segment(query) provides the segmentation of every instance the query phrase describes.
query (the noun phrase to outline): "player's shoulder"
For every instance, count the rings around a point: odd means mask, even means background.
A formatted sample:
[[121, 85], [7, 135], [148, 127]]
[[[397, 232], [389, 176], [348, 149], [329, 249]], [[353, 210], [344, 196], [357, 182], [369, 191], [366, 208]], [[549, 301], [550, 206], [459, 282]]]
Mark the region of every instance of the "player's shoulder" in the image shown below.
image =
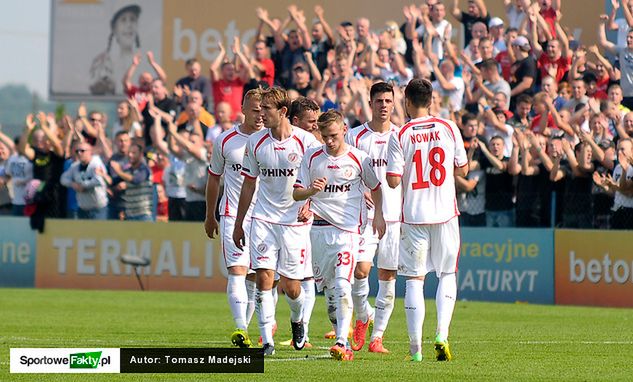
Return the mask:
[[369, 129], [367, 123], [362, 124], [354, 127], [350, 129], [348, 129], [347, 134], [351, 139], [360, 135], [363, 135], [367, 133]]
[[255, 132], [248, 136], [248, 140], [250, 144], [251, 143], [255, 144], [258, 143], [261, 139], [269, 135], [269, 129], [265, 128], [264, 128], [259, 131]]
[[304, 157], [307, 157], [324, 152], [324, 145], [321, 145], [313, 147], [307, 149], [305, 153]]
[[350, 145], [349, 150], [348, 156], [358, 159], [358, 161], [362, 162], [369, 156], [366, 152], [355, 147]]

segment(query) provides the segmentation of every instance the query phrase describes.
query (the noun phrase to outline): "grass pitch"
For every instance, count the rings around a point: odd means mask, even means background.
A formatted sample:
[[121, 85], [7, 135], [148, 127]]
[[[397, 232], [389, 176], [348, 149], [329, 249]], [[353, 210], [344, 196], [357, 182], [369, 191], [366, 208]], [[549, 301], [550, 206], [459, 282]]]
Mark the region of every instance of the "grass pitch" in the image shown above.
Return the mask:
[[[59, 381], [234, 380], [335, 381], [358, 380], [496, 380], [566, 380], [633, 380], [633, 310], [516, 304], [504, 304], [458, 301], [449, 338], [454, 360], [447, 363], [435, 362], [432, 346], [435, 328], [435, 303], [427, 300], [424, 330], [424, 362], [418, 363], [407, 362], [408, 340], [402, 298], [397, 303], [383, 342], [392, 354], [382, 355], [367, 353], [367, 347], [356, 353], [353, 362], [337, 362], [326, 357], [333, 341], [324, 339], [323, 334], [329, 329], [323, 297], [318, 298], [312, 318], [310, 336], [314, 349], [299, 352], [276, 344], [277, 354], [266, 361], [265, 374], [122, 374], [118, 375], [52, 374], [9, 374], [9, 347], [228, 347], [230, 333], [234, 328], [225, 295], [215, 293], [152, 292], [18, 289], [0, 289], [0, 381], [15, 380]], [[284, 299], [280, 298], [277, 313], [279, 329], [275, 337], [277, 343], [290, 338], [289, 311]], [[256, 340], [258, 333], [256, 322], [251, 322], [250, 334]]]

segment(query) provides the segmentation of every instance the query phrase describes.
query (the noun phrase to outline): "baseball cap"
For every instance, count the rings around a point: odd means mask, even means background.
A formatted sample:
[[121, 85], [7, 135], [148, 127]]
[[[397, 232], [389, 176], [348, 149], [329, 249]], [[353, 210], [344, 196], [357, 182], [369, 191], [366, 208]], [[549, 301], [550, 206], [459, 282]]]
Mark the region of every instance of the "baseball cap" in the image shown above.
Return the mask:
[[521, 47], [524, 50], [530, 50], [530, 44], [528, 40], [525, 36], [518, 36], [512, 43], [512, 45]]
[[505, 25], [502, 19], [498, 17], [494, 17], [489, 21], [488, 26], [490, 28], [501, 26]]

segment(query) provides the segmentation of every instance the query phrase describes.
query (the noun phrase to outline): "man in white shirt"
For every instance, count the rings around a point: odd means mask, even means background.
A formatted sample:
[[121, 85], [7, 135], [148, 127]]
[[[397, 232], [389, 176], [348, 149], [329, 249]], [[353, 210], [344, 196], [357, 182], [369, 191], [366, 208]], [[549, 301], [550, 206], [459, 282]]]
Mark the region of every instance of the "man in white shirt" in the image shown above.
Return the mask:
[[314, 214], [314, 221], [310, 236], [313, 247], [318, 249], [313, 255], [313, 265], [317, 287], [325, 292], [328, 303], [328, 312], [336, 311], [336, 344], [330, 348], [330, 355], [337, 360], [353, 360], [353, 352], [345, 346], [353, 313], [351, 276], [355, 266], [360, 236], [366, 222], [365, 195], [365, 187], [371, 189], [372, 200], [376, 201], [373, 228], [379, 239], [384, 235], [385, 223], [382, 214], [382, 194], [379, 181], [371, 165], [371, 159], [363, 152], [344, 143], [346, 130], [341, 112], [330, 110], [319, 117], [318, 123], [325, 145], [307, 151], [303, 159], [293, 194], [294, 199], [300, 201], [311, 198], [310, 209]]
[[249, 241], [249, 247], [252, 268], [257, 272], [257, 301], [259, 308], [259, 323], [265, 355], [275, 355], [273, 333], [275, 306], [272, 291], [275, 271], [279, 274], [281, 287], [284, 291], [291, 310], [290, 318], [293, 336], [293, 346], [300, 351], [305, 345], [304, 329], [302, 321], [304, 298], [301, 282], [304, 276], [309, 226], [304, 222], [298, 222], [298, 213], [303, 204], [292, 199], [292, 188], [295, 183], [300, 164], [306, 150], [319, 144], [313, 135], [291, 125], [287, 118], [291, 103], [286, 91], [278, 88], [271, 88], [263, 92], [261, 105], [263, 121], [266, 128], [250, 136], [246, 145], [242, 173], [245, 177], [241, 190], [233, 236], [234, 243], [240, 249], [245, 245], [243, 223], [255, 192], [257, 178], [259, 178], [257, 197], [253, 210]]
[[422, 327], [425, 310], [423, 289], [425, 273], [435, 271], [439, 280], [436, 298], [438, 321], [435, 340], [436, 359], [440, 361], [452, 359], [447, 339], [457, 293], [456, 274], [460, 243], [454, 175], [466, 176], [468, 172], [468, 161], [459, 129], [453, 122], [430, 116], [428, 112], [433, 90], [430, 82], [423, 79], [415, 79], [408, 84], [405, 90], [405, 105], [407, 113], [412, 119], [400, 129], [400, 133], [390, 136], [387, 172], [387, 181], [390, 187], [395, 188], [402, 184], [403, 193], [402, 222], [398, 274], [406, 277], [405, 307], [412, 360], [422, 361], [421, 349]]
[[[215, 141], [211, 162], [208, 168], [208, 175], [206, 189], [206, 209], [205, 230], [209, 238], [213, 239], [214, 235], [219, 233], [224, 259], [228, 272], [227, 295], [236, 328], [231, 336], [231, 340], [234, 345], [241, 347], [250, 347], [252, 343], [248, 335], [248, 326], [254, 310], [256, 285], [254, 273], [249, 273], [250, 257], [247, 246], [243, 250], [234, 245], [232, 238], [236, 218], [239, 195], [244, 178], [241, 174], [245, 146], [250, 135], [261, 130], [263, 126], [261, 115], [261, 91], [257, 89], [252, 89], [245, 94], [242, 109], [245, 118], [244, 123], [222, 133]], [[224, 176], [224, 191], [219, 205], [220, 224], [216, 219], [216, 212], [221, 176]], [[252, 202], [245, 218], [247, 225], [251, 222]]]
[[[392, 312], [395, 299], [395, 287], [400, 235], [401, 188], [391, 189], [386, 185], [387, 148], [390, 136], [400, 129], [390, 121], [394, 106], [394, 94], [392, 85], [380, 81], [370, 88], [370, 105], [372, 112], [372, 120], [349, 131], [346, 136], [346, 143], [364, 152], [369, 156], [371, 165], [380, 180], [383, 197], [382, 210], [387, 226], [385, 235], [380, 241], [369, 225], [364, 229], [354, 275], [354, 283], [352, 293], [356, 315], [356, 321], [353, 338], [352, 349], [358, 351], [363, 347], [368, 327], [374, 321], [369, 348], [369, 352], [388, 353], [382, 344], [382, 338]], [[376, 253], [377, 258], [379, 286], [376, 301], [375, 313], [368, 301], [369, 285], [368, 278]], [[369, 222], [373, 220], [375, 202], [369, 197], [368, 189], [365, 194], [369, 204]]]

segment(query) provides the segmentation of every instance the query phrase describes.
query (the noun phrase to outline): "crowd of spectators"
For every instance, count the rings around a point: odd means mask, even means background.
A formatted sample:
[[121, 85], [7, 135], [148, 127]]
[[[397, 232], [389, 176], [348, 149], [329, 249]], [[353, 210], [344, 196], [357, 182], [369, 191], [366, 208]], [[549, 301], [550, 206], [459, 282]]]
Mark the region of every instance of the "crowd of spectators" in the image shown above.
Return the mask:
[[[458, 203], [464, 226], [602, 228], [633, 229], [633, 69], [633, 0], [613, 0], [610, 15], [596, 15], [599, 46], [586, 46], [574, 39], [565, 26], [561, 0], [504, 0], [505, 14], [491, 15], [484, 0], [430, 0], [403, 8], [402, 18], [376, 26], [364, 17], [334, 25], [329, 24], [322, 6], [307, 11], [292, 5], [276, 18], [263, 8], [254, 10], [260, 24], [253, 44], [247, 46], [237, 38], [228, 46], [218, 45], [219, 53], [208, 69], [209, 78], [196, 58], [187, 59], [182, 79], [166, 74], [151, 52], [144, 53], [155, 73], [135, 73], [143, 56], [137, 53], [122, 81], [128, 99], [120, 101], [115, 117], [80, 106], [75, 116], [27, 115], [23, 134], [14, 140], [0, 132], [0, 214], [96, 219], [202, 221], [204, 217], [206, 170], [216, 136], [242, 120], [241, 107], [243, 94], [254, 87], [284, 86], [293, 100], [314, 100], [322, 112], [335, 107], [343, 113], [350, 129], [371, 120], [367, 89], [377, 80], [394, 84], [396, 108], [391, 121], [398, 126], [405, 122], [402, 88], [413, 78], [429, 78], [435, 89], [430, 113], [455, 121], [462, 131], [472, 171], [464, 178], [457, 178]], [[617, 42], [607, 41], [606, 31], [617, 30]], [[615, 18], [620, 7], [625, 18]], [[576, 3], [566, 2], [568, 13]]]

